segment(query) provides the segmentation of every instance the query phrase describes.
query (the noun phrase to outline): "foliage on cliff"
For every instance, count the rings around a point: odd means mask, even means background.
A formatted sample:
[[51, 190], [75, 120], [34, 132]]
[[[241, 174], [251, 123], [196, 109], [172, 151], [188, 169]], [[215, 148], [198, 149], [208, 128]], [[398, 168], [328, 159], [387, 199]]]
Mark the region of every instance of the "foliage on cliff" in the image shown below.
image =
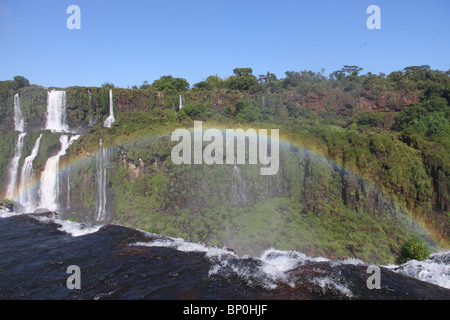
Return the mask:
[[[431, 69], [427, 66], [411, 67], [386, 75], [363, 74], [358, 66], [345, 66], [328, 77], [311, 71], [288, 71], [283, 80], [270, 73], [255, 77], [251, 68], [236, 68], [231, 77], [223, 79], [214, 74], [190, 89], [184, 79], [163, 76], [151, 84], [145, 83], [138, 89], [115, 88], [112, 84], [101, 88], [66, 87], [69, 125], [85, 133], [71, 148], [69, 156], [79, 160], [70, 173], [70, 197], [73, 203], [66, 216], [83, 216], [92, 220], [96, 210], [96, 157], [100, 139], [112, 151], [107, 183], [112, 215], [109, 221], [215, 245], [225, 244], [240, 251], [254, 254], [268, 246], [333, 257], [355, 256], [369, 262], [393, 262], [405, 242], [412, 237], [427, 238], [420, 228], [421, 223], [432, 231], [440, 245], [449, 246], [450, 162], [450, 141], [449, 118], [450, 86], [449, 73]], [[170, 134], [175, 128], [192, 127], [193, 120], [203, 120], [208, 127], [227, 128], [249, 127], [258, 128], [279, 128], [283, 139], [289, 143], [281, 153], [280, 174], [269, 179], [261, 178], [255, 168], [247, 165], [239, 168], [239, 174], [230, 166], [174, 166], [170, 158], [170, 152], [175, 143], [170, 141]], [[19, 91], [27, 124], [38, 128], [45, 115], [45, 89], [37, 86], [19, 87], [11, 81], [0, 82], [0, 113], [3, 153], [0, 159], [0, 169], [4, 175], [13, 152], [16, 133], [11, 132], [13, 97]], [[57, 144], [54, 136], [48, 134], [36, 163], [38, 171]], [[102, 125], [109, 111], [109, 90], [113, 90], [116, 121], [109, 130]], [[180, 98], [186, 103], [179, 109]], [[33, 144], [27, 140], [27, 151]]]

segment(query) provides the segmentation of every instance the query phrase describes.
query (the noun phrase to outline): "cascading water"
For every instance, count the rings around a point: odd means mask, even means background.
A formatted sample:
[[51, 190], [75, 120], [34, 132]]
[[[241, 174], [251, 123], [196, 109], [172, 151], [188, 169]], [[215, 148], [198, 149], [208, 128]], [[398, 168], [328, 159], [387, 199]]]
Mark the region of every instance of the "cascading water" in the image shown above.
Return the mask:
[[79, 138], [79, 135], [72, 136], [69, 141], [68, 135], [62, 135], [60, 138], [61, 148], [58, 154], [48, 159], [41, 177], [40, 192], [39, 190], [40, 200], [39, 207], [44, 208], [50, 211], [56, 211], [58, 208], [59, 182], [59, 167], [60, 157], [66, 154], [67, 149]]
[[180, 111], [183, 107], [183, 102], [182, 95], [179, 95], [179, 109]]
[[112, 125], [115, 121], [113, 103], [113, 95], [112, 90], [109, 91], [110, 105], [109, 115], [108, 117], [104, 122], [104, 127], [111, 128]]
[[108, 159], [107, 154], [107, 150], [104, 148], [102, 140], [100, 138], [100, 149], [97, 155], [97, 166], [96, 170], [97, 174], [97, 188], [98, 192], [97, 203], [97, 212], [96, 221], [103, 221], [106, 217], [106, 205], [107, 201], [106, 188], [106, 172]]
[[36, 201], [32, 187], [33, 185], [33, 177], [34, 173], [33, 166], [33, 162], [37, 155], [39, 150], [42, 133], [37, 139], [30, 155], [24, 159], [21, 171], [20, 190], [19, 203], [22, 208], [22, 212], [30, 212], [34, 211]]
[[24, 132], [24, 120], [20, 105], [20, 101], [19, 94], [15, 94], [14, 99], [14, 116], [15, 130], [20, 132]]
[[13, 158], [9, 166], [9, 182], [7, 188], [6, 198], [10, 199], [14, 199], [16, 191], [17, 187], [17, 179], [19, 167], [19, 162], [22, 155], [23, 144], [26, 133], [20, 133], [17, 142], [15, 146], [15, 153]]
[[23, 133], [24, 129], [24, 120], [20, 105], [19, 94], [15, 94], [14, 99], [14, 117], [15, 131], [21, 132], [18, 137], [17, 141], [15, 145], [15, 153], [9, 165], [9, 178], [7, 187], [6, 196], [9, 199], [13, 199], [15, 195], [17, 187], [17, 179], [19, 167], [19, 162], [22, 155], [23, 144], [26, 133]]
[[70, 170], [71, 172], [70, 165], [67, 170], [67, 185], [66, 202], [66, 210], [69, 210], [71, 206], [71, 198], [70, 177]]
[[69, 128], [66, 122], [66, 91], [59, 91], [53, 90], [48, 92], [47, 101], [47, 110], [46, 129], [55, 132], [70, 132]]
[[232, 178], [231, 195], [231, 204], [234, 205], [244, 205], [247, 203], [246, 188], [245, 182], [242, 175], [240, 170], [237, 166], [236, 163], [233, 168]]

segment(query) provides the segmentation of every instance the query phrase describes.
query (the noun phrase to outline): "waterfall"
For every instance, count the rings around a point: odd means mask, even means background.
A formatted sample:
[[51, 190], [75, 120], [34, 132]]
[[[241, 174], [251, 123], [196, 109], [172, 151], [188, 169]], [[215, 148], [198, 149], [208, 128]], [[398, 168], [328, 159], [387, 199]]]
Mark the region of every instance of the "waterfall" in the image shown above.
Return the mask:
[[71, 206], [71, 199], [70, 190], [71, 192], [70, 183], [70, 176], [71, 170], [69, 165], [67, 172], [67, 185], [66, 202], [66, 210], [69, 210]]
[[109, 91], [110, 105], [109, 115], [108, 117], [104, 122], [104, 127], [111, 128], [112, 125], [115, 121], [113, 103], [113, 95], [112, 90]]
[[8, 167], [9, 171], [9, 178], [7, 188], [6, 197], [9, 199], [13, 199], [17, 190], [17, 179], [19, 167], [19, 162], [22, 155], [23, 144], [26, 133], [23, 133], [24, 129], [24, 120], [20, 105], [19, 94], [15, 94], [14, 99], [14, 120], [15, 130], [21, 132], [18, 137], [17, 141], [15, 145], [15, 153]]
[[69, 128], [66, 122], [66, 91], [59, 91], [53, 90], [48, 92], [47, 101], [47, 110], [46, 129], [55, 132], [69, 132]]
[[14, 99], [14, 118], [15, 130], [20, 132], [24, 132], [24, 120], [20, 105], [20, 103], [19, 94], [15, 94]]
[[92, 94], [89, 89], [88, 91], [88, 95], [89, 99], [88, 101], [89, 113], [89, 122], [88, 126], [93, 128], [94, 124], [92, 112]]
[[179, 96], [179, 110], [181, 110], [183, 106], [183, 100], [181, 94]]
[[34, 172], [33, 167], [33, 162], [37, 155], [39, 150], [40, 145], [40, 141], [42, 137], [42, 133], [37, 139], [30, 155], [25, 158], [21, 171], [20, 190], [19, 204], [23, 207], [24, 212], [31, 213], [35, 208], [35, 201], [32, 190], [33, 182], [33, 176]]
[[44, 171], [42, 172], [41, 179], [40, 189], [39, 193], [40, 197], [40, 202], [39, 207], [44, 208], [50, 211], [56, 211], [58, 208], [59, 182], [59, 167], [60, 157], [66, 154], [67, 149], [71, 146], [73, 142], [79, 138], [79, 135], [72, 136], [70, 140], [67, 135], [62, 135], [60, 138], [61, 148], [58, 154], [54, 156], [49, 158], [46, 163]]
[[247, 203], [246, 187], [245, 182], [240, 170], [235, 163], [233, 170], [232, 176], [231, 197], [231, 204], [234, 205], [243, 205]]
[[96, 221], [103, 221], [106, 216], [106, 205], [107, 201], [106, 188], [106, 175], [107, 163], [108, 159], [107, 158], [107, 150], [103, 147], [103, 143], [100, 138], [100, 149], [97, 155], [97, 169], [96, 167], [97, 175], [97, 186], [98, 190], [97, 205], [97, 214]]
[[19, 167], [19, 161], [22, 155], [23, 144], [24, 138], [26, 135], [26, 133], [20, 133], [18, 137], [17, 142], [15, 146], [15, 152], [14, 157], [13, 157], [9, 166], [9, 182], [7, 188], [6, 198], [11, 199], [13, 199], [17, 188], [17, 178]]

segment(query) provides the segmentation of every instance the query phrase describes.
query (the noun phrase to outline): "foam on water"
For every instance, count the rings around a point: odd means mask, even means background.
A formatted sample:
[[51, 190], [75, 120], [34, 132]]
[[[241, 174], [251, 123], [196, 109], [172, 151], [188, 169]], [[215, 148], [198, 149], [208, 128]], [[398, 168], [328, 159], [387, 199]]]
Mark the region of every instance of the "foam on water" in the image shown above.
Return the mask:
[[101, 227], [101, 225], [95, 225], [91, 224], [79, 223], [67, 220], [62, 220], [58, 218], [51, 218], [44, 216], [30, 216], [43, 223], [54, 223], [60, 225], [60, 228], [57, 229], [71, 235], [74, 237], [77, 237], [97, 232]]
[[229, 251], [224, 248], [214, 247], [208, 247], [202, 244], [198, 243], [190, 242], [180, 238], [168, 238], [170, 239], [158, 240], [150, 242], [140, 242], [133, 244], [137, 246], [162, 247], [172, 248], [179, 251], [186, 252], [198, 252], [205, 253], [206, 258], [220, 258], [225, 255], [226, 256], [231, 256], [238, 257], [234, 253]]
[[[179, 238], [175, 239], [171, 239], [158, 240], [150, 242], [140, 242], [133, 244], [138, 246], [161, 247], [166, 247], [175, 249], [184, 252], [200, 252], [205, 253], [205, 257], [209, 259], [213, 264], [209, 272], [209, 276], [221, 275], [222, 276], [237, 276], [243, 279], [250, 285], [260, 285], [268, 289], [275, 289], [281, 282], [295, 288], [294, 280], [291, 279], [290, 272], [302, 265], [307, 261], [315, 261], [320, 262], [329, 260], [322, 258], [311, 258], [302, 253], [294, 251], [284, 251], [273, 249], [269, 249], [263, 252], [259, 258], [253, 258], [246, 256], [239, 259], [235, 253], [223, 248], [213, 247], [208, 247], [202, 244], [189, 242]], [[255, 263], [249, 263], [250, 260]]]
[[317, 277], [311, 280], [313, 281], [311, 282], [321, 287], [324, 293], [328, 290], [336, 290], [348, 297], [351, 298], [353, 297], [353, 294], [349, 288], [343, 284], [330, 277]]
[[397, 265], [391, 265], [385, 266], [393, 271], [424, 281], [432, 283], [445, 288], [450, 289], [450, 251], [434, 253], [429, 259], [423, 261], [411, 260], [399, 266]]
[[7, 218], [12, 217], [17, 215], [21, 215], [21, 213], [5, 211], [6, 210], [0, 210], [0, 218]]

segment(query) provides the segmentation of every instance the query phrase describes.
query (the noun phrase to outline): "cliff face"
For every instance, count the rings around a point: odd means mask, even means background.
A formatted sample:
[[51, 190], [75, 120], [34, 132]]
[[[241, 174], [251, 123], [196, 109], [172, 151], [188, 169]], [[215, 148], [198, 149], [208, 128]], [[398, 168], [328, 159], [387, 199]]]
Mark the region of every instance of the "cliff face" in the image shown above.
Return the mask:
[[[132, 142], [112, 148], [105, 187], [109, 209], [106, 221], [172, 236], [199, 241], [213, 245], [226, 244], [241, 254], [256, 254], [269, 247], [297, 250], [310, 254], [320, 254], [334, 257], [355, 256], [370, 261], [393, 261], [386, 252], [394, 254], [400, 251], [398, 240], [423, 232], [393, 197], [387, 195], [376, 185], [349, 169], [311, 152], [291, 145], [282, 145], [280, 153], [280, 170], [275, 176], [260, 176], [260, 165], [184, 165], [176, 166], [170, 160], [170, 153], [174, 144], [167, 135]], [[93, 154], [70, 168], [70, 192], [71, 206], [62, 215], [66, 218], [75, 217], [83, 221], [97, 222], [99, 197], [98, 169], [96, 164], [99, 154]], [[358, 240], [359, 246], [352, 244], [355, 237], [368, 237], [372, 240]], [[380, 241], [379, 249], [370, 249], [372, 241]], [[336, 253], [335, 245], [344, 247]]]
[[[387, 93], [378, 95], [365, 91], [358, 94], [332, 89], [321, 95], [310, 94], [306, 95], [291, 91], [271, 95], [282, 103], [293, 103], [300, 108], [306, 108], [317, 113], [327, 111], [340, 116], [351, 116], [358, 111], [367, 111], [395, 113], [411, 104], [419, 101], [418, 93]], [[109, 115], [109, 89], [94, 87], [70, 87], [65, 89], [66, 93], [67, 120], [70, 128], [74, 131], [82, 133], [88, 133], [92, 127], [104, 121]], [[148, 112], [156, 108], [162, 109], [167, 108], [178, 109], [179, 103], [178, 94], [172, 95], [167, 95], [149, 90], [113, 88], [114, 111], [119, 112]], [[45, 119], [47, 100], [47, 89], [37, 86], [23, 88], [18, 91], [21, 105], [24, 114], [26, 131], [37, 131], [45, 128]], [[247, 95], [238, 91], [221, 89], [213, 91], [188, 91], [184, 96], [185, 104], [208, 104], [213, 108], [219, 110], [226, 106], [233, 106], [237, 100], [247, 97], [251, 99], [260, 99], [265, 94]], [[14, 124], [10, 120], [13, 116], [13, 102], [14, 94], [10, 93], [0, 103], [1, 110], [0, 125], [4, 132], [14, 130]]]
[[[448, 236], [449, 178], [448, 160], [439, 158], [440, 151], [413, 141], [403, 141], [392, 133], [376, 135], [366, 134], [333, 126], [332, 130], [316, 131], [314, 126], [306, 128], [308, 135], [296, 137], [298, 141], [313, 139], [328, 159], [292, 145], [284, 146], [280, 156], [280, 171], [276, 176], [262, 177], [257, 166], [175, 166], [170, 160], [170, 152], [174, 145], [169, 136], [160, 136], [123, 143], [135, 131], [147, 133], [147, 128], [180, 126], [175, 111], [162, 109], [178, 109], [178, 96], [134, 89], [112, 89], [114, 108], [119, 124], [111, 129], [103, 129], [103, 122], [109, 115], [109, 88], [70, 87], [65, 89], [67, 121], [71, 131], [84, 134], [61, 159], [60, 168], [67, 168], [59, 174], [59, 204], [63, 217], [93, 222], [113, 222], [143, 229], [158, 230], [166, 235], [183, 237], [216, 245], [226, 243], [242, 253], [256, 254], [269, 246], [298, 250], [311, 254], [364, 256], [366, 261], [389, 260], [369, 244], [355, 247], [348, 238], [353, 232], [360, 237], [356, 242], [366, 242], [362, 235], [366, 233], [381, 242], [386, 235], [391, 239], [382, 244], [383, 252], [398, 252], [400, 242], [411, 234], [402, 222], [409, 220], [399, 203], [412, 210], [416, 210], [437, 229], [441, 229], [441, 238]], [[418, 94], [374, 95], [367, 92], [358, 93], [331, 90], [323, 95], [303, 95], [289, 90], [280, 94], [246, 95], [238, 91], [217, 90], [213, 91], [187, 91], [183, 97], [187, 105], [204, 104], [218, 111], [246, 97], [254, 104], [269, 105], [277, 110], [288, 104], [332, 116], [350, 117], [360, 111], [388, 112], [393, 117], [397, 111], [419, 100]], [[45, 129], [47, 90], [39, 86], [19, 89], [27, 133], [23, 157], [29, 154], [40, 131]], [[5, 133], [5, 159], [0, 159], [0, 167], [5, 178], [9, 161], [14, 153], [14, 142], [18, 137], [9, 118], [13, 113], [13, 99], [9, 96], [3, 103], [4, 111], [1, 127]], [[57, 153], [60, 147], [59, 136], [45, 131], [33, 169], [38, 177], [42, 173], [47, 159]], [[106, 154], [100, 146], [100, 139], [108, 140]], [[413, 222], [409, 226], [413, 233], [421, 231]], [[165, 111], [170, 111], [175, 118], [165, 120]], [[325, 244], [319, 249], [315, 242], [319, 237]], [[336, 253], [332, 242], [339, 243], [341, 251]], [[103, 209], [109, 214], [102, 218]]]
[[354, 92], [347, 92], [340, 90], [328, 90], [325, 94], [319, 95], [309, 94], [311, 95], [303, 95], [296, 93], [292, 93], [288, 94], [289, 100], [295, 102], [297, 106], [307, 108], [315, 112], [326, 111], [332, 111], [336, 114], [344, 116], [350, 116], [354, 114], [355, 110], [362, 111], [385, 112], [397, 112], [413, 103], [419, 102], [419, 97], [417, 93], [384, 93], [376, 95], [368, 91], [364, 91], [357, 94]]
[[[108, 117], [110, 100], [109, 95], [109, 89], [105, 88], [88, 87], [71, 87], [66, 89], [67, 95], [67, 102], [68, 120], [70, 128], [76, 128], [80, 132], [89, 132], [90, 128], [104, 121]], [[124, 89], [112, 89], [113, 103], [115, 112], [128, 112], [149, 111], [151, 102], [150, 91], [146, 90]]]

